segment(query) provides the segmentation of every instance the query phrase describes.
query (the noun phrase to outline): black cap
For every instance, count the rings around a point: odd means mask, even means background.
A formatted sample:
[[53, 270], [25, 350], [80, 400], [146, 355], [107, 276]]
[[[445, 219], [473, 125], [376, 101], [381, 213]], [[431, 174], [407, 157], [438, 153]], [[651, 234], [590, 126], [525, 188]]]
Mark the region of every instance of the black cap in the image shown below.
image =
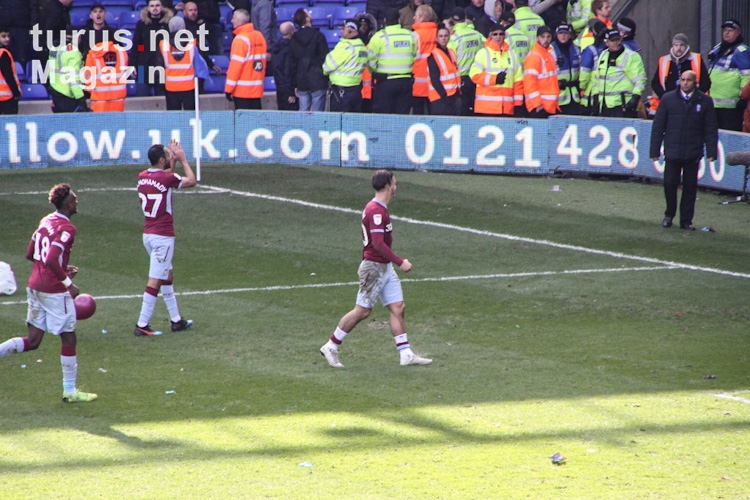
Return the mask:
[[459, 7], [457, 7], [453, 9], [451, 17], [452, 20], [458, 22], [464, 21], [466, 18], [465, 10]]
[[502, 31], [504, 34], [506, 30], [502, 25], [497, 23], [494, 23], [490, 25], [490, 27], [488, 33], [491, 33], [495, 31]]
[[573, 29], [571, 25], [566, 23], [562, 23], [556, 28], [555, 32], [558, 33], [567, 33], [572, 35], [573, 33]]
[[604, 40], [620, 40], [622, 37], [618, 29], [614, 28], [611, 28], [604, 32]]
[[100, 3], [94, 3], [90, 8], [90, 12], [94, 10], [95, 9], [99, 8], [106, 11], [106, 9], [104, 5]]
[[541, 26], [537, 29], [536, 34], [537, 37], [542, 35], [543, 34], [547, 33], [552, 34], [552, 32], [551, 28], [545, 25]]
[[734, 29], [741, 30], [741, 25], [737, 20], [733, 19], [728, 19], [723, 22], [721, 26], [722, 30], [724, 28], [730, 28]]
[[508, 26], [515, 24], [516, 20], [515, 16], [512, 11], [507, 11], [502, 13], [500, 17], [500, 21], [508, 24]]

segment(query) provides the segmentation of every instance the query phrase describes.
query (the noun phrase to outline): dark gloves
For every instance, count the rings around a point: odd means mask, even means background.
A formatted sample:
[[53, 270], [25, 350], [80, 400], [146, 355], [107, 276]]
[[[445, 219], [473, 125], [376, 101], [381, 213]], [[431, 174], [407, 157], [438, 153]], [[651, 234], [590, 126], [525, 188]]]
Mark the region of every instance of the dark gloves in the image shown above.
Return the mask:
[[558, 80], [559, 89], [562, 90], [566, 89], [568, 86], [568, 82], [565, 80]]
[[633, 95], [630, 100], [629, 100], [625, 106], [626, 111], [633, 111], [637, 110], [640, 100], [640, 96], [636, 95]]
[[496, 80], [495, 84], [497, 85], [503, 85], [506, 79], [506, 72], [501, 72], [496, 74]]
[[227, 100], [231, 102], [233, 101], [233, 97], [231, 93], [227, 92], [225, 92], [225, 96]]

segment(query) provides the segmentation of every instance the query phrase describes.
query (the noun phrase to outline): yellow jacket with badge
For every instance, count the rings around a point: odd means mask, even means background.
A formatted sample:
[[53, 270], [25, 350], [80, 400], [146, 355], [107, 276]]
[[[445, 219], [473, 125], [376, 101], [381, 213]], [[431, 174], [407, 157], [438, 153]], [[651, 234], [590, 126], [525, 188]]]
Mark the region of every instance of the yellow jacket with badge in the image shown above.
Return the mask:
[[76, 46], [70, 43], [66, 47], [56, 50], [51, 50], [49, 57], [49, 84], [54, 90], [67, 97], [74, 99], [80, 99], [84, 97], [84, 93], [83, 86], [80, 79], [80, 73], [83, 62], [82, 55]]

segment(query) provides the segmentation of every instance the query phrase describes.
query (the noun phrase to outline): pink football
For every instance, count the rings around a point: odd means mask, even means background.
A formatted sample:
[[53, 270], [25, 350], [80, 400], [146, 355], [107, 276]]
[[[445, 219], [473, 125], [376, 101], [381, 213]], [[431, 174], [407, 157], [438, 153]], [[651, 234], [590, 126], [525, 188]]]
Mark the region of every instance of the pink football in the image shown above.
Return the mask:
[[74, 300], [75, 308], [76, 312], [76, 316], [78, 320], [84, 320], [89, 318], [94, 315], [96, 308], [96, 302], [94, 298], [90, 294], [80, 293]]

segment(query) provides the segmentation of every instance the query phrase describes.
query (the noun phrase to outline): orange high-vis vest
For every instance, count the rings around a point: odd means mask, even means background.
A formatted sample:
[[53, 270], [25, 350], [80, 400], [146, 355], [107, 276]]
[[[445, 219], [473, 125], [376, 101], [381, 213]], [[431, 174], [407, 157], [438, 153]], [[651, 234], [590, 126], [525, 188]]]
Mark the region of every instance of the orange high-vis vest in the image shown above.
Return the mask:
[[194, 77], [195, 79], [194, 59], [195, 55], [193, 39], [187, 43], [186, 50], [182, 51], [171, 45], [165, 40], [160, 41], [160, 50], [164, 61], [165, 77], [165, 89], [170, 92], [178, 92], [193, 91], [195, 88]]
[[95, 78], [90, 94], [90, 108], [95, 112], [119, 112], [124, 111], [127, 88], [124, 79], [126, 69], [128, 65], [128, 54], [124, 49], [116, 45], [111, 40], [106, 43], [101, 42], [93, 46], [88, 52], [85, 65]]
[[[7, 101], [13, 98], [13, 94], [9, 85], [0, 72], [0, 101]], [[16, 86], [20, 92], [20, 83], [17, 76], [14, 59], [10, 51], [4, 48], [0, 50], [0, 57], [6, 53], [9, 55], [14, 78]]]
[[[493, 40], [488, 40], [484, 47], [478, 51], [470, 70], [470, 78], [476, 85], [475, 102], [474, 109], [475, 113], [491, 115], [513, 115], [515, 106], [523, 103], [523, 89], [522, 68], [514, 53], [509, 47], [508, 43], [504, 41], [501, 47]], [[506, 78], [503, 84], [499, 85], [495, 84], [498, 72], [506, 72]]]
[[[671, 60], [671, 56], [668, 55], [660, 57], [658, 64], [658, 78], [662, 88], [665, 89], [666, 78]], [[691, 69], [696, 75], [696, 86], [700, 84], [701, 64], [701, 55], [698, 53], [692, 53], [691, 61]], [[650, 105], [649, 110], [649, 114], [654, 114], [658, 108], [661, 100], [656, 95], [652, 95], [649, 101]]]
[[419, 41], [418, 52], [413, 63], [412, 72], [414, 76], [412, 95], [416, 97], [428, 97], [428, 86], [429, 76], [428, 72], [427, 59], [435, 48], [437, 44], [436, 39], [438, 27], [436, 22], [423, 22], [416, 23], [411, 27], [418, 36]]
[[524, 69], [523, 84], [526, 106], [528, 111], [532, 111], [541, 106], [548, 114], [556, 114], [559, 110], [558, 102], [560, 93], [557, 74], [557, 67], [554, 54], [536, 42], [524, 61]]
[[230, 60], [224, 92], [229, 93], [238, 98], [262, 98], [264, 90], [264, 80], [266, 69], [266, 59], [267, 47], [266, 42], [262, 34], [254, 29], [252, 23], [247, 23], [234, 30], [235, 37], [232, 43]]
[[372, 77], [368, 67], [365, 67], [362, 76], [362, 88], [361, 93], [362, 99], [372, 99]]
[[[441, 49], [437, 48], [433, 50], [431, 55], [435, 60], [440, 70], [440, 81], [449, 97], [459, 92], [461, 81], [460, 73], [457, 67], [455, 53], [450, 48], [448, 54]], [[431, 102], [439, 100], [441, 97], [434, 87], [432, 81], [428, 76], [428, 97]]]

